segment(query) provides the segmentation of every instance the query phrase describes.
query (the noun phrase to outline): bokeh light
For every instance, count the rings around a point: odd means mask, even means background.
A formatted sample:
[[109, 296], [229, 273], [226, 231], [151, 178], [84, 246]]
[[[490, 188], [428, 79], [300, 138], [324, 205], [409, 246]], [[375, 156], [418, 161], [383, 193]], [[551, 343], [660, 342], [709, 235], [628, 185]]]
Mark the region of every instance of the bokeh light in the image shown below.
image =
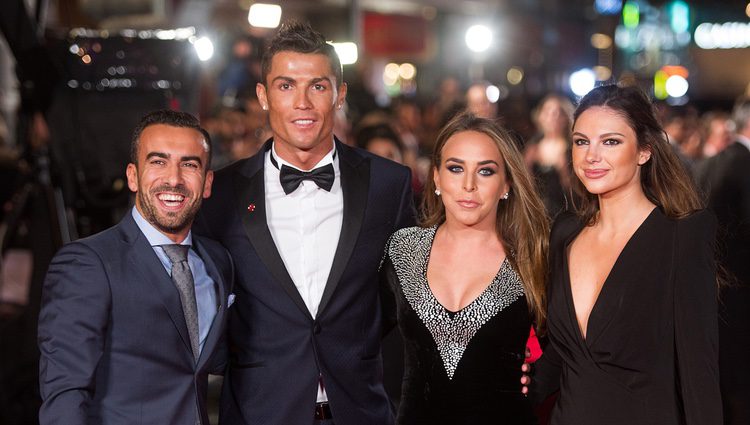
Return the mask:
[[248, 14], [248, 21], [253, 27], [268, 28], [275, 28], [279, 26], [282, 13], [282, 9], [280, 5], [273, 4], [255, 3], [250, 8]]
[[522, 68], [517, 67], [511, 67], [508, 71], [506, 76], [509, 83], [513, 85], [519, 85], [523, 79], [524, 75]]
[[206, 61], [210, 60], [213, 56], [214, 52], [214, 46], [212, 42], [209, 38], [204, 36], [197, 39], [193, 44], [197, 54], [198, 58], [202, 61]]
[[402, 79], [409, 80], [413, 79], [416, 75], [416, 68], [413, 64], [409, 63], [404, 63], [399, 66], [399, 75]]
[[330, 43], [334, 48], [337, 54], [342, 65], [350, 65], [356, 63], [358, 59], [358, 49], [356, 44], [352, 42], [342, 42], [340, 43]]
[[491, 45], [493, 36], [492, 31], [487, 26], [481, 25], [474, 25], [467, 30], [465, 37], [465, 41], [468, 48], [476, 53], [487, 51]]
[[591, 69], [585, 68], [572, 73], [569, 79], [569, 84], [572, 92], [578, 96], [583, 96], [593, 89], [596, 83], [596, 78], [595, 74]]
[[671, 97], [678, 98], [683, 96], [687, 93], [689, 86], [688, 81], [683, 77], [679, 75], [671, 75], [666, 81], [666, 90], [667, 94]]
[[499, 101], [500, 95], [500, 90], [497, 86], [493, 85], [488, 85], [486, 89], [486, 94], [487, 98], [491, 103], [495, 103]]

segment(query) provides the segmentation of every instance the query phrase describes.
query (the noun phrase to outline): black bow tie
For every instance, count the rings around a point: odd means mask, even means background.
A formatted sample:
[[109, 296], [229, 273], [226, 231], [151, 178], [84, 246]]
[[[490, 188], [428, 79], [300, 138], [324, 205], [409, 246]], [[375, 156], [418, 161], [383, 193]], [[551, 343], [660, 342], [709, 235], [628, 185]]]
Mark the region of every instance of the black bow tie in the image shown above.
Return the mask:
[[282, 165], [280, 169], [280, 182], [285, 193], [288, 194], [296, 190], [303, 180], [311, 180], [320, 188], [330, 192], [334, 182], [335, 175], [333, 165], [329, 164], [312, 170], [308, 172], [302, 171], [292, 167]]

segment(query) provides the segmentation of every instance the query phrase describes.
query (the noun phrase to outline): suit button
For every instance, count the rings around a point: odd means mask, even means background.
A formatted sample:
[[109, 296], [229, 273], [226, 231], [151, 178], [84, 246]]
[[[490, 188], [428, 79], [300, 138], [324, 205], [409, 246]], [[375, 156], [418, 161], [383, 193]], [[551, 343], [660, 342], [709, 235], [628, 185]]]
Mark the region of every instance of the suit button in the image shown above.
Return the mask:
[[321, 327], [318, 323], [314, 324], [313, 330], [314, 334], [320, 334], [321, 330]]

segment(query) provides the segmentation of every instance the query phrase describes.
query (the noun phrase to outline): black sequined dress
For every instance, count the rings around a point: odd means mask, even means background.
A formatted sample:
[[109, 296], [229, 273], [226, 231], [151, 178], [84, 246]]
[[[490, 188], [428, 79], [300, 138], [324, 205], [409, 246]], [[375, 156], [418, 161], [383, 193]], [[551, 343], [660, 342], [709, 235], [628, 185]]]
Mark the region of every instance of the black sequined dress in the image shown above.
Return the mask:
[[404, 341], [405, 368], [401, 401], [396, 422], [401, 425], [416, 425], [420, 424], [523, 425], [536, 423], [529, 402], [520, 392], [521, 367], [531, 321], [521, 280], [507, 259], [499, 267], [498, 273], [486, 289], [471, 303], [459, 311], [451, 313], [439, 303], [428, 286], [426, 276], [427, 266], [436, 228], [413, 227], [400, 230], [393, 235], [388, 245], [381, 271], [387, 286], [384, 292], [384, 305], [393, 307], [391, 313], [386, 307], [386, 319], [396, 319]]

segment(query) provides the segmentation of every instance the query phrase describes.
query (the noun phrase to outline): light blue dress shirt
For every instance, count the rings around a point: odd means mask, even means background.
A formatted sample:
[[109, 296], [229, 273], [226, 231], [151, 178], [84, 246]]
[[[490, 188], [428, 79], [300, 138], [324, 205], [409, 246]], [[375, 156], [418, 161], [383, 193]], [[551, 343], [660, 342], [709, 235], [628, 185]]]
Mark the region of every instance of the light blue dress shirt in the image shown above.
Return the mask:
[[[213, 279], [208, 275], [204, 262], [197, 254], [194, 249], [189, 249], [188, 254], [188, 263], [194, 279], [196, 300], [198, 313], [200, 349], [202, 351], [208, 333], [217, 311], [217, 297]], [[160, 245], [175, 244], [168, 237], [160, 232], [141, 215], [137, 208], [133, 206], [132, 215], [137, 225], [148, 241], [170, 277], [172, 265], [170, 260]], [[192, 245], [192, 235], [190, 231], [181, 245]]]

